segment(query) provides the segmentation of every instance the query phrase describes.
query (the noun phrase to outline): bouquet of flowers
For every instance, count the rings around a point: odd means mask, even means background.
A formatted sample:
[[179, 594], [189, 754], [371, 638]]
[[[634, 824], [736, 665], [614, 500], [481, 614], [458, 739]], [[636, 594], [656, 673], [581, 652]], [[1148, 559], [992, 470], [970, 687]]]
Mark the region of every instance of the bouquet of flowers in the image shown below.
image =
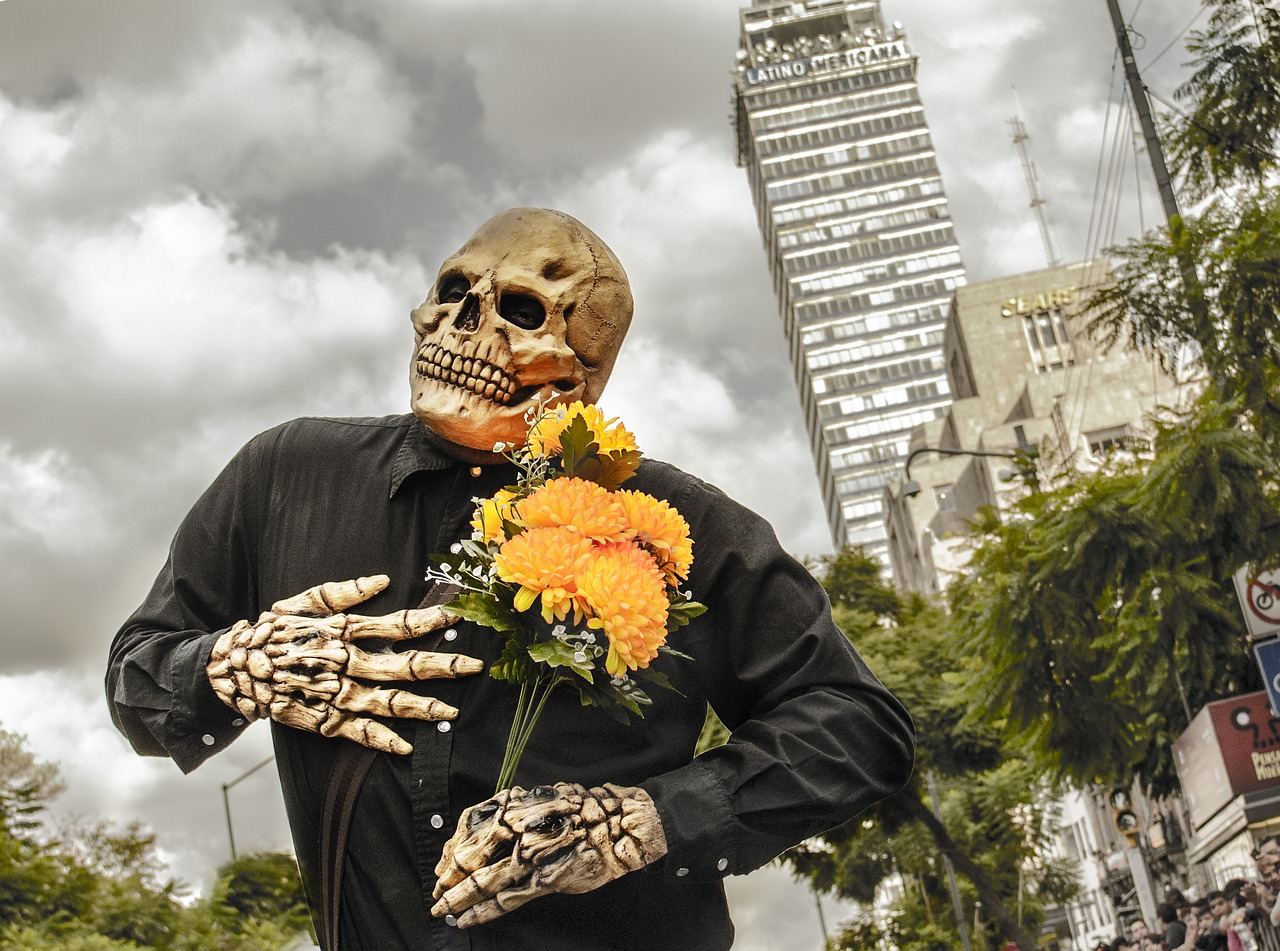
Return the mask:
[[494, 446], [519, 468], [519, 479], [489, 499], [476, 499], [472, 537], [453, 546], [449, 555], [432, 556], [440, 565], [427, 570], [428, 579], [457, 585], [462, 591], [445, 609], [501, 633], [506, 639], [500, 658], [490, 666], [489, 676], [521, 687], [496, 791], [510, 786], [521, 755], [551, 692], [565, 682], [577, 687], [583, 705], [597, 705], [623, 722], [652, 702], [637, 680], [671, 689], [668, 679], [649, 665], [660, 652], [688, 657], [666, 645], [667, 636], [706, 610], [678, 585], [687, 578], [693, 559], [687, 521], [667, 502], [619, 487], [636, 472], [642, 457], [632, 434], [593, 405], [577, 403], [544, 411], [534, 419], [524, 447]]

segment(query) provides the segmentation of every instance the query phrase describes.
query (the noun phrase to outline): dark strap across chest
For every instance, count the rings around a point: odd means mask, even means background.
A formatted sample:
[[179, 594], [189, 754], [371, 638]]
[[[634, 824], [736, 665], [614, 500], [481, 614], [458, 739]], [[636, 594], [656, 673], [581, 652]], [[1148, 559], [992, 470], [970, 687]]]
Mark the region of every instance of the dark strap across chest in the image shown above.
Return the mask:
[[[364, 780], [379, 752], [350, 741], [339, 740], [340, 746], [325, 789], [320, 826], [320, 883], [321, 901], [319, 939], [323, 951], [339, 951], [342, 880], [351, 821]], [[454, 586], [436, 584], [418, 606], [422, 608], [443, 604], [453, 599], [460, 589]], [[444, 635], [440, 633], [417, 645], [418, 649], [438, 650]]]

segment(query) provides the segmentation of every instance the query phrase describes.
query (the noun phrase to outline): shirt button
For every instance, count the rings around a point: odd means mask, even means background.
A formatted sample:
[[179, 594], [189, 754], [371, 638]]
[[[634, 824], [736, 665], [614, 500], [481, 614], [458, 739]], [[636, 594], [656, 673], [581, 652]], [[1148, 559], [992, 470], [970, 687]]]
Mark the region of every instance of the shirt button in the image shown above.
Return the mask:
[[457, 631], [451, 628], [446, 630], [443, 636], [446, 641], [452, 641], [456, 639], [458, 635]]
[[475, 477], [479, 477], [482, 472], [482, 467], [476, 466], [470, 469], [471, 476]]
[[677, 869], [676, 873], [677, 877], [684, 877], [688, 875], [690, 870], [686, 867], [682, 867]]
[[440, 721], [437, 725], [437, 730], [442, 733], [448, 733], [451, 729], [451, 723], [448, 721]]
[[239, 727], [244, 725], [245, 721], [241, 718], [237, 718], [233, 720], [231, 725], [234, 727]]
[[458, 920], [456, 916], [450, 914], [445, 916], [445, 921], [447, 925], [452, 927], [456, 927]]
[[214, 736], [210, 734], [206, 734], [201, 737], [203, 743], [207, 746], [211, 746], [215, 744], [216, 741]]
[[442, 828], [444, 824], [444, 820], [442, 816], [437, 814], [431, 816], [429, 821], [431, 826], [436, 829]]
[[725, 858], [721, 858], [717, 863], [717, 869], [720, 871], [725, 871], [728, 867], [728, 860]]

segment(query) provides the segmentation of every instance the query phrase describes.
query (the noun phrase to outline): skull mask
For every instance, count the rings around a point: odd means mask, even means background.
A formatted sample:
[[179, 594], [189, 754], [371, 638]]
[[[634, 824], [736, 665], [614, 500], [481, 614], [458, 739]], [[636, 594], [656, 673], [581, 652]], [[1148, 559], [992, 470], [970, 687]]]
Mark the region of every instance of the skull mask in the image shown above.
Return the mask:
[[444, 262], [427, 300], [411, 313], [417, 342], [410, 375], [413, 410], [428, 428], [454, 444], [490, 452], [496, 444], [522, 445], [537, 407], [578, 400], [595, 403], [604, 387], [633, 313], [629, 281], [616, 257], [598, 237], [570, 216], [552, 210], [521, 208], [501, 213], [487, 221], [458, 252]]

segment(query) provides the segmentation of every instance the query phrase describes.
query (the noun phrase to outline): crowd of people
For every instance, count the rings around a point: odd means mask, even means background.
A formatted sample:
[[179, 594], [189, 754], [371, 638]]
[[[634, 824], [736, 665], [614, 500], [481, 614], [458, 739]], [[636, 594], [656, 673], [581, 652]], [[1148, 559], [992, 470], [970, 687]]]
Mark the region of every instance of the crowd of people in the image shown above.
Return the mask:
[[1092, 951], [1275, 951], [1275, 928], [1280, 928], [1280, 835], [1265, 838], [1253, 853], [1258, 873], [1256, 882], [1237, 877], [1229, 881], [1221, 889], [1210, 892], [1203, 898], [1191, 900], [1176, 890], [1170, 890], [1156, 910], [1158, 921], [1153, 927], [1141, 919], [1129, 921], [1122, 934], [1109, 943], [1099, 943]]

